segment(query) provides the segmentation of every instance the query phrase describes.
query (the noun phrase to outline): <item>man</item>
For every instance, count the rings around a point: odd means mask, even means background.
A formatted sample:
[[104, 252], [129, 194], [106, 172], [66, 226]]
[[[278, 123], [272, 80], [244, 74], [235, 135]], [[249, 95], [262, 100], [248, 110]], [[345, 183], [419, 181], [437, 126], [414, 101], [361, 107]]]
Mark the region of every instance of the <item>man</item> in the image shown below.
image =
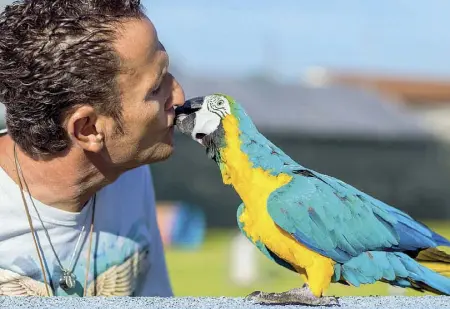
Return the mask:
[[138, 0], [28, 0], [7, 6], [0, 18], [0, 101], [5, 104], [8, 133], [0, 138], [0, 295], [104, 295], [171, 296], [172, 292], [167, 273], [162, 244], [155, 214], [155, 200], [148, 164], [166, 159], [172, 154], [174, 107], [184, 103], [184, 93], [175, 79], [168, 71], [168, 56], [151, 22], [144, 14]]

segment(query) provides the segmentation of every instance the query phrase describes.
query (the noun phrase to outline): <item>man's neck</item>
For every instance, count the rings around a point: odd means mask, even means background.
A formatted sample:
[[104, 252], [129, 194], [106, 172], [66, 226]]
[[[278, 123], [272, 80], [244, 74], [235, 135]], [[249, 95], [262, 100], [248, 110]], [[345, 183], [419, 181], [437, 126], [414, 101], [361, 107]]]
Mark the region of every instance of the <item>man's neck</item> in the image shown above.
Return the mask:
[[[99, 190], [116, 179], [120, 175], [106, 175], [82, 153], [72, 152], [63, 157], [42, 161], [37, 161], [31, 158], [22, 152], [19, 147], [16, 147], [18, 160], [25, 180], [32, 197], [47, 205], [63, 210], [71, 212], [80, 212], [89, 199]], [[14, 154], [14, 143], [9, 136], [2, 136], [0, 139], [0, 165], [9, 176], [18, 184], [18, 180], [15, 163]], [[24, 190], [27, 191], [24, 183], [22, 182]]]

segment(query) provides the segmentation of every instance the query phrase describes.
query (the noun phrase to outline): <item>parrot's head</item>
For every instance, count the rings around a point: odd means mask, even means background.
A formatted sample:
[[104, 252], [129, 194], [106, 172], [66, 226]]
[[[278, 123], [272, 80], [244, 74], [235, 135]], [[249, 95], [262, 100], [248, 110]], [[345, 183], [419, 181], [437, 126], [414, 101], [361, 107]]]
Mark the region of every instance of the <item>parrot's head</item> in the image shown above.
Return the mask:
[[181, 133], [187, 135], [205, 147], [206, 147], [208, 156], [212, 159], [216, 159], [217, 151], [224, 146], [225, 133], [222, 122], [227, 116], [233, 113], [237, 104], [232, 97], [222, 94], [214, 94], [194, 98], [187, 100], [183, 106], [177, 107], [175, 111], [176, 117], [175, 122], [176, 126]]

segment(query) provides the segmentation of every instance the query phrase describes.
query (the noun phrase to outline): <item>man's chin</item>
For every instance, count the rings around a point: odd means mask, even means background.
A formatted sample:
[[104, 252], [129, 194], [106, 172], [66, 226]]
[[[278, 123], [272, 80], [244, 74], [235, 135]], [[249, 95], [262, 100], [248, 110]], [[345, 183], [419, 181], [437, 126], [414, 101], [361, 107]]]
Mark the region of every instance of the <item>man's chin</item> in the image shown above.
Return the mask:
[[146, 164], [150, 164], [159, 162], [164, 161], [170, 158], [174, 151], [174, 146], [171, 144], [162, 144], [158, 147], [157, 151], [153, 152], [146, 160]]
[[143, 164], [148, 164], [155, 163], [167, 160], [173, 154], [174, 150], [174, 137], [173, 130], [169, 130], [163, 139], [162, 139], [145, 153], [142, 161], [144, 161]]

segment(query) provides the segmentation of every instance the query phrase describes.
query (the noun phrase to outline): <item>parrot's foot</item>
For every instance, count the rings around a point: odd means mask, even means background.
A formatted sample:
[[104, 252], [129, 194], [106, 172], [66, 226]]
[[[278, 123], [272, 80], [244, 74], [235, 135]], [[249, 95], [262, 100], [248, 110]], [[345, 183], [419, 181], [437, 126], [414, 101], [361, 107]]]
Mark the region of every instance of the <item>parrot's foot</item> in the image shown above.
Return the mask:
[[248, 295], [245, 299], [248, 300], [253, 301], [256, 303], [266, 305], [298, 305], [321, 306], [332, 306], [339, 305], [338, 299], [335, 297], [326, 296], [318, 297], [314, 296], [308, 286], [305, 285], [301, 288], [296, 288], [285, 292], [279, 293], [269, 293], [258, 291], [256, 291]]

